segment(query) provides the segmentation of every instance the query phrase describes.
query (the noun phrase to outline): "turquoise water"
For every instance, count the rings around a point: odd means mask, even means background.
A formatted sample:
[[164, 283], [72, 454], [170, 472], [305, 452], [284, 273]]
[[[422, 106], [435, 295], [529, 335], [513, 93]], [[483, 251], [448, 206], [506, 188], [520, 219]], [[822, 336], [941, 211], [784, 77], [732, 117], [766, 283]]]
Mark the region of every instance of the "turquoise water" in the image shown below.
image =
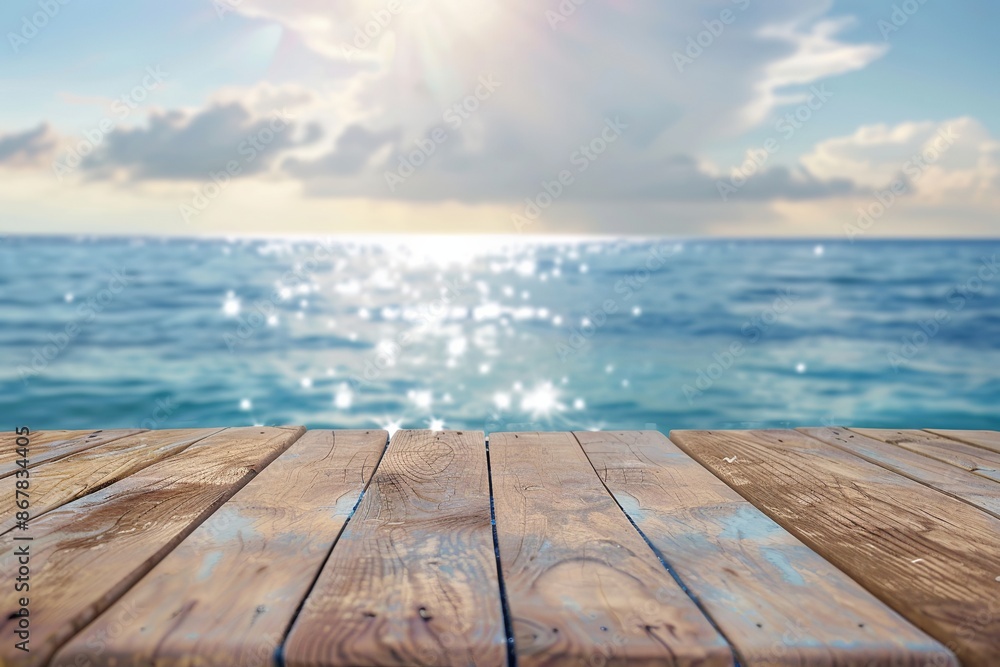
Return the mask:
[[71, 239], [14, 236], [0, 241], [0, 409], [6, 429], [22, 424], [37, 428], [173, 427], [296, 423], [314, 427], [380, 427], [486, 429], [737, 428], [818, 424], [1000, 429], [1000, 276], [995, 264], [1000, 242], [588, 241], [517, 243], [510, 239], [409, 239], [398, 241]]

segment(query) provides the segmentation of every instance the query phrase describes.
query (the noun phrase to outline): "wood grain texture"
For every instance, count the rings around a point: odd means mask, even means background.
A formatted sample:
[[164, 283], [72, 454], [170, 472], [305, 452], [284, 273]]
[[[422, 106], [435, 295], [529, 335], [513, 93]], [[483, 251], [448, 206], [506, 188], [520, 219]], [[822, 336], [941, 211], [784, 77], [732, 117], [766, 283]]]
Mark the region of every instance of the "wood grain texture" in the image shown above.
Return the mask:
[[977, 430], [952, 430], [926, 429], [927, 432], [987, 449], [995, 453], [1000, 453], [1000, 432], [995, 431]]
[[924, 431], [916, 430], [864, 429], [852, 428], [851, 431], [895, 445], [953, 465], [983, 477], [1000, 482], [1000, 452], [994, 452], [988, 449]]
[[838, 667], [921, 666], [938, 657], [950, 659], [948, 652], [753, 506], [657, 431], [637, 432], [579, 432], [575, 434], [601, 478], [622, 507], [699, 600], [737, 651], [742, 665], [749, 667]]
[[[118, 430], [90, 431], [40, 431], [30, 434], [30, 443], [28, 449], [29, 469], [46, 462], [55, 461], [70, 455], [110, 441], [142, 432], [142, 429], [120, 429]], [[21, 468], [16, 461], [22, 457], [16, 452], [16, 435], [11, 432], [5, 432], [0, 438], [0, 478], [12, 475]]]
[[519, 667], [579, 665], [675, 665], [732, 666], [733, 651], [674, 579], [608, 493], [571, 433], [490, 433], [490, 458], [499, 553], [512, 621]]
[[802, 428], [798, 430], [812, 437], [845, 450], [865, 460], [907, 477], [989, 513], [1000, 519], [1000, 484], [943, 461], [910, 450], [848, 429], [836, 428]]
[[[30, 535], [30, 615], [31, 619], [30, 654], [17, 651], [11, 641], [0, 642], [0, 664], [45, 665], [56, 649], [117, 599], [206, 518], [294, 441], [303, 432], [303, 428], [233, 428], [193, 444], [181, 453], [146, 468], [110, 486], [58, 508], [33, 521], [28, 531], [13, 531], [0, 538], [0, 554], [8, 557], [22, 544], [13, 538]], [[0, 635], [11, 638], [17, 621], [10, 616], [19, 609], [19, 595], [12, 586], [0, 588]]]
[[[1000, 521], [981, 510], [796, 431], [710, 432], [674, 432], [671, 439], [794, 535], [955, 653], [965, 667], [989, 667], [1000, 652], [1000, 600], [996, 578], [1000, 572]], [[738, 456], [738, 465], [725, 464], [723, 457]]]
[[[219, 432], [222, 429], [180, 429], [174, 430], [148, 431], [96, 445], [55, 462], [49, 462], [32, 469], [30, 479], [31, 516], [36, 517], [124, 478], [145, 467], [181, 451], [193, 443]], [[15, 475], [0, 479], [0, 497], [13, 499], [15, 495]], [[0, 533], [4, 533], [16, 527], [14, 512], [0, 516]]]
[[[243, 667], [270, 666], [299, 607], [382, 456], [387, 439], [386, 431], [309, 431], [203, 523], [127, 593], [63, 647], [52, 662], [53, 666], [99, 665], [177, 667], [239, 665]], [[133, 631], [115, 635], [114, 626], [125, 616], [134, 616]], [[102, 643], [106, 646], [99, 657], [91, 648]]]
[[395, 434], [355, 514], [339, 539], [291, 630], [284, 649], [284, 663], [289, 667], [332, 665], [464, 666], [473, 665], [496, 667], [506, 664], [506, 642], [491, 526], [489, 484], [483, 432], [400, 431]]
[[[71, 440], [88, 437], [101, 432], [94, 430], [41, 430], [28, 432], [32, 447], [46, 445], [54, 442]], [[0, 432], [0, 465], [7, 465], [22, 457], [15, 453], [16, 443], [19, 436], [13, 429]]]

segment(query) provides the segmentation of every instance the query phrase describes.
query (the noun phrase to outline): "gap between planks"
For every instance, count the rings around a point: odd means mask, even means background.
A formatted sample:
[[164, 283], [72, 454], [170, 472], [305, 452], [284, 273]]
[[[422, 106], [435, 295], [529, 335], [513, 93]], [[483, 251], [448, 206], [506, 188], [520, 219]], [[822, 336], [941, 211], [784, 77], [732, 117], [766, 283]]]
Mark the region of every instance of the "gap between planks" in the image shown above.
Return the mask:
[[573, 432], [574, 438], [590, 464], [595, 474], [607, 493], [624, 516], [654, 554], [662, 566], [675, 581], [682, 591], [686, 594], [712, 627], [725, 641], [732, 655], [734, 667], [742, 667], [751, 665], [742, 656], [735, 643], [704, 605], [699, 596], [694, 593], [664, 554], [638, 525], [633, 517], [622, 505], [617, 495], [609, 488], [606, 480], [607, 476], [602, 477], [597, 468], [592, 457], [587, 451], [577, 432]]
[[[119, 429], [121, 430], [73, 431], [39, 431], [29, 434], [28, 456], [26, 468], [31, 469], [46, 463], [57, 461], [73, 454], [87, 450], [93, 447], [129, 436], [145, 432], [145, 429]], [[0, 477], [7, 477], [15, 474], [20, 468], [17, 461], [22, 458], [15, 450], [14, 444], [17, 438], [15, 434], [6, 433], [0, 436]]]
[[435, 664], [444, 666], [477, 664], [495, 666], [507, 664], [507, 638], [503, 622], [491, 525], [484, 433], [473, 431], [438, 432], [401, 430], [395, 433], [365, 495], [327, 562], [289, 633], [283, 651], [285, 664], [291, 667], [374, 664], [393, 665]]
[[733, 666], [735, 657], [730, 646], [657, 557], [608, 492], [573, 433], [500, 433], [491, 444], [499, 551], [507, 585], [519, 664], [535, 667], [603, 662], [625, 665]]
[[488, 434], [484, 437], [485, 443], [487, 468], [489, 483], [490, 511], [491, 525], [501, 601], [501, 608], [507, 644], [507, 667], [518, 667], [512, 616], [510, 610], [509, 600], [503, 573], [496, 521], [495, 500], [492, 465], [490, 450], [490, 438]]
[[[221, 428], [210, 429], [177, 429], [146, 431], [133, 435], [102, 441], [57, 460], [47, 460], [30, 469], [31, 493], [31, 517], [32, 521], [68, 503], [96, 492], [162, 460], [177, 454], [199, 441], [226, 430]], [[13, 498], [15, 494], [16, 476], [0, 477], [0, 495]], [[0, 535], [15, 529], [18, 523], [14, 514], [0, 519]]]
[[924, 452], [900, 445], [884, 432], [865, 429], [844, 429], [833, 427], [801, 428], [795, 430], [886, 470], [906, 477], [928, 488], [970, 505], [1000, 519], [1000, 488], [997, 481], [962, 468], [950, 462]]
[[[270, 665], [275, 658], [281, 660], [280, 647], [350, 517], [385, 452], [385, 431], [315, 431], [305, 433], [206, 520], [99, 618], [60, 651], [56, 666], [83, 663], [89, 646], [104, 641], [106, 662], [182, 667], [195, 659], [205, 665], [237, 662], [245, 667]], [[139, 630], [124, 634], [112, 632], [117, 619], [128, 614]]]
[[[163, 460], [105, 488], [50, 511], [32, 522], [32, 584], [48, 592], [32, 599], [31, 652], [24, 654], [11, 643], [0, 644], [0, 664], [17, 664], [32, 667], [45, 665], [57, 650], [117, 600], [240, 489], [305, 432], [301, 427], [228, 429], [192, 445], [181, 454]], [[10, 634], [15, 617], [6, 610], [18, 610], [18, 596], [13, 587], [0, 594], [0, 631]], [[8, 557], [15, 549], [9, 533], [0, 538], [3, 554]], [[114, 536], [113, 549], [104, 549], [113, 542], [102, 538]]]
[[605, 487], [658, 554], [669, 554], [670, 565], [709, 618], [729, 641], [743, 665], [871, 667], [878, 665], [921, 665], [934, 658], [944, 665], [954, 660], [946, 650], [781, 527], [657, 431], [581, 433], [575, 434]]
[[[816, 551], [947, 646], [969, 667], [992, 667], [1000, 639], [996, 601], [991, 595], [1000, 549], [1000, 522], [988, 512], [807, 434], [790, 430], [764, 430], [756, 431], [673, 431], [671, 439], [742, 495]], [[728, 459], [739, 454], [739, 463]]]
[[363, 488], [344, 523], [330, 547], [321, 565], [316, 571], [305, 594], [299, 603], [291, 617], [284, 632], [280, 643], [275, 652], [275, 659], [278, 667], [286, 667], [285, 653], [288, 637], [296, 620], [302, 612], [303, 608], [316, 586], [324, 569], [330, 560], [333, 550], [355, 515], [369, 489], [371, 482], [381, 463], [391, 443], [391, 437], [387, 431], [381, 455], [372, 472], [366, 481]]

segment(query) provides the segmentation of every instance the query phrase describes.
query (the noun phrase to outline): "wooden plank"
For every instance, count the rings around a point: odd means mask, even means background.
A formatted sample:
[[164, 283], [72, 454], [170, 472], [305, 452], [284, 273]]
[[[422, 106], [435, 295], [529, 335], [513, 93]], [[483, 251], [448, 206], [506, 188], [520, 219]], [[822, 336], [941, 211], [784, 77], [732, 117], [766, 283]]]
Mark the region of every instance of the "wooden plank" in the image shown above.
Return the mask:
[[[179, 454], [152, 465], [120, 481], [33, 520], [28, 531], [13, 531], [0, 537], [0, 553], [8, 558], [25, 545], [30, 549], [30, 654], [17, 650], [13, 641], [0, 642], [0, 662], [31, 666], [44, 665], [56, 649], [124, 593], [198, 525], [303, 433], [301, 428], [233, 428], [195, 443]], [[11, 586], [0, 588], [0, 635], [14, 638], [21, 594]], [[25, 536], [33, 538], [30, 543], [16, 541]]]
[[[1000, 520], [965, 503], [796, 431], [715, 432], [672, 432], [673, 441], [797, 537], [955, 653], [965, 667], [989, 667], [1000, 652], [1000, 600], [996, 578], [1000, 573]], [[737, 461], [728, 464], [724, 458], [735, 456]]]
[[[270, 665], [294, 616], [380, 460], [387, 440], [386, 431], [309, 431], [202, 524], [127, 593], [58, 652], [53, 665], [111, 664], [173, 666], [238, 664], [245, 667]], [[115, 632], [115, 626], [126, 616], [134, 616], [132, 632]], [[103, 648], [99, 656], [93, 647]]]
[[902, 475], [969, 504], [1000, 518], [1000, 485], [956, 466], [865, 435], [841, 428], [800, 428], [801, 432], [851, 453], [865, 460]]
[[[29, 436], [32, 446], [39, 446], [58, 441], [90, 436], [99, 431], [91, 430], [45, 430], [29, 431]], [[0, 432], [0, 464], [10, 464], [21, 456], [15, 453], [16, 443], [19, 436], [13, 429]]]
[[700, 601], [735, 648], [743, 666], [877, 667], [882, 666], [922, 665], [937, 659], [948, 665], [950, 653], [794, 537], [656, 431], [639, 432], [580, 432], [575, 434], [601, 478], [622, 507]]
[[[58, 507], [122, 479], [148, 466], [181, 451], [193, 443], [217, 433], [223, 429], [182, 429], [176, 430], [149, 431], [103, 443], [33, 469], [30, 476], [30, 515], [35, 518]], [[14, 499], [17, 479], [15, 475], [0, 479], [0, 497]], [[16, 517], [12, 514], [0, 516], [0, 533], [4, 533], [16, 527]]]
[[[93, 431], [39, 431], [29, 435], [30, 443], [28, 449], [28, 469], [32, 468], [46, 462], [55, 461], [70, 455], [113, 440], [143, 432], [143, 429], [121, 429], [117, 430]], [[20, 467], [17, 461], [22, 457], [16, 452], [16, 435], [12, 432], [6, 432], [0, 438], [0, 478], [14, 475]]]
[[400, 431], [395, 434], [355, 514], [339, 539], [291, 630], [284, 648], [284, 663], [289, 667], [336, 665], [477, 665], [498, 667], [506, 664], [505, 634], [491, 526], [489, 484], [483, 432]]
[[983, 430], [954, 430], [926, 429], [926, 431], [941, 436], [987, 449], [995, 453], [1000, 453], [1000, 432]]
[[732, 666], [733, 651], [667, 570], [608, 493], [571, 433], [490, 433], [490, 458], [499, 553], [512, 621], [518, 665], [524, 667], [601, 664], [626, 665], [681, 665]]
[[901, 447], [914, 452], [951, 464], [967, 471], [994, 481], [1000, 482], [1000, 454], [981, 447], [924, 431], [914, 430], [869, 429], [851, 428], [853, 432]]

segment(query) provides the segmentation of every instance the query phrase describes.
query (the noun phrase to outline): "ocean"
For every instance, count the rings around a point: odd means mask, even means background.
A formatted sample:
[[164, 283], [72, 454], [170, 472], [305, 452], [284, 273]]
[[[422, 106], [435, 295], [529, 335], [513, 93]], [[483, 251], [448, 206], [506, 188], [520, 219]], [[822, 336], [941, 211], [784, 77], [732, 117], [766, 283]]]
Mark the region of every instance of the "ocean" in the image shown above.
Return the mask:
[[997, 241], [602, 240], [447, 237], [216, 240], [7, 236], [0, 243], [0, 408], [6, 430], [23, 424], [34, 429], [164, 428], [293, 423], [315, 428], [431, 428], [501, 430], [748, 428], [833, 425], [1000, 429], [1000, 274]]

